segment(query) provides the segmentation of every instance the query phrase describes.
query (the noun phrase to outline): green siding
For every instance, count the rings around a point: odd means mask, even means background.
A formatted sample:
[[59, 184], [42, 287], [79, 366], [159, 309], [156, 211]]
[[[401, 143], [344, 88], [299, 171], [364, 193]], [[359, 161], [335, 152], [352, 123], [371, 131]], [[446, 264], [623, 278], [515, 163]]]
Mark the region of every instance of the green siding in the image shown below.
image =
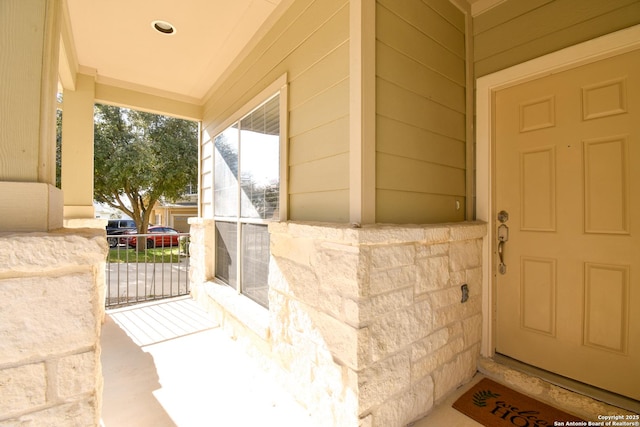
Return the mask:
[[447, 1], [435, 0], [405, 0], [401, 1], [379, 0], [376, 11], [377, 36], [376, 55], [376, 221], [386, 223], [432, 223], [464, 220], [465, 184], [466, 111], [464, 14]]
[[[220, 85], [213, 89], [205, 105], [203, 152], [214, 136], [213, 131], [245, 104], [284, 73], [288, 74], [289, 94], [288, 104], [289, 128], [289, 218], [293, 220], [315, 220], [345, 222], [349, 219], [349, 173], [348, 169], [349, 135], [349, 0], [298, 0], [293, 4]], [[207, 208], [203, 202], [203, 212], [211, 212]], [[203, 168], [203, 178], [207, 171]]]
[[640, 0], [544, 0], [520, 1], [510, 0], [474, 18], [474, 66], [476, 78], [561, 49], [640, 23]]

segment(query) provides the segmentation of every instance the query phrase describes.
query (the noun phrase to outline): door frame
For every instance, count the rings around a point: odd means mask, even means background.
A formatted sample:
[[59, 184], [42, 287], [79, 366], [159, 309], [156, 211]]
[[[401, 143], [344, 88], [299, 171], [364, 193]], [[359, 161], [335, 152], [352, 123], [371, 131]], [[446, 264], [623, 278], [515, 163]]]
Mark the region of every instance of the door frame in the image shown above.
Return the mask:
[[481, 351], [482, 357], [493, 357], [495, 345], [495, 299], [494, 247], [495, 223], [493, 216], [494, 208], [494, 180], [493, 175], [495, 158], [493, 139], [494, 110], [493, 105], [496, 91], [555, 73], [635, 50], [640, 48], [640, 24], [566, 48], [482, 77], [476, 80], [476, 217], [489, 225], [488, 237], [483, 242], [482, 313], [483, 317]]

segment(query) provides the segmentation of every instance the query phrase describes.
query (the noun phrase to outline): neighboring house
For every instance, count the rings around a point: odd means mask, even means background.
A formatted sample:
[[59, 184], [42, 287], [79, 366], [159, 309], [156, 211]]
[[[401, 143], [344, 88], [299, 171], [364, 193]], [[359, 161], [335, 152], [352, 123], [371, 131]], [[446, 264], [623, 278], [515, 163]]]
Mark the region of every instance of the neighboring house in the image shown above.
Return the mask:
[[[81, 0], [5, 0], [0, 8], [1, 42], [20, 47], [3, 56], [0, 73], [5, 82], [1, 118], [0, 205], [0, 255], [11, 249], [17, 232], [46, 247], [61, 235], [58, 227], [87, 227], [93, 219], [91, 149], [93, 102], [105, 102], [199, 121], [201, 125], [198, 217], [190, 219], [192, 296], [212, 310], [228, 331], [249, 341], [283, 373], [279, 377], [325, 426], [402, 426], [420, 417], [472, 376], [483, 357], [503, 361], [500, 355], [636, 400], [640, 399], [640, 284], [639, 280], [640, 170], [640, 2], [636, 0], [476, 0], [289, 0], [257, 2], [242, 19], [248, 34], [229, 24], [226, 47], [214, 43], [222, 25], [215, 13], [166, 11], [161, 19], [176, 20], [176, 35], [157, 41], [141, 29], [127, 27], [126, 37], [141, 44], [129, 59], [120, 45], [98, 44], [117, 36], [91, 35], [103, 18], [123, 16], [116, 5], [91, 6]], [[40, 371], [53, 375], [81, 359], [93, 362], [75, 370], [83, 378], [99, 376], [90, 352], [97, 336], [89, 336], [78, 351], [36, 341], [32, 341], [16, 345], [45, 348], [20, 360], [20, 351], [0, 352], [1, 373], [23, 382]], [[75, 417], [95, 417], [98, 380], [54, 392], [44, 387], [40, 404], [23, 403], [9, 415], [14, 419], [52, 407]], [[62, 192], [51, 187], [52, 166], [48, 131], [55, 109], [55, 81], [64, 87]], [[32, 263], [34, 282], [70, 283], [82, 276], [89, 288], [101, 278], [90, 276], [91, 263], [70, 278], [55, 273], [56, 258]], [[0, 269], [0, 300], [18, 299], [13, 283], [25, 278]], [[201, 76], [186, 75], [195, 69], [172, 57], [182, 52], [200, 60]], [[198, 49], [179, 49], [181, 30], [186, 38], [197, 34]], [[150, 12], [133, 6], [128, 15], [147, 19]], [[94, 242], [86, 229], [64, 232]], [[8, 322], [1, 332], [17, 334], [20, 324]], [[137, 57], [156, 68], [148, 70], [135, 66]], [[100, 310], [92, 305], [86, 314], [100, 319]], [[87, 405], [66, 406], [72, 396]], [[99, 261], [103, 247], [88, 249]], [[67, 301], [47, 302], [53, 310]], [[117, 74], [124, 61], [129, 71]]]
[[193, 192], [190, 188], [186, 195], [174, 203], [169, 202], [163, 199], [157, 202], [153, 209], [151, 216], [151, 222], [155, 225], [162, 225], [170, 227], [184, 233], [189, 233], [189, 226], [188, 222], [189, 218], [198, 217], [198, 211], [197, 188], [193, 188]]
[[188, 222], [189, 218], [197, 217], [198, 213], [197, 203], [174, 203], [158, 203], [153, 210], [151, 218], [154, 225], [164, 225], [175, 229], [183, 233], [188, 233], [190, 227]]

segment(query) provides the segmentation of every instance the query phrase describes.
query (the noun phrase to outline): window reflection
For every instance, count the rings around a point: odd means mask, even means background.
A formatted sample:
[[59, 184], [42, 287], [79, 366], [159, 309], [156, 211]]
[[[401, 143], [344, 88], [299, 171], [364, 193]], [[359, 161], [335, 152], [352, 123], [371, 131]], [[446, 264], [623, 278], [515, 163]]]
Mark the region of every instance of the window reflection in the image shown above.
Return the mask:
[[242, 187], [241, 214], [242, 218], [255, 218], [270, 219], [278, 216], [279, 199], [279, 98], [275, 97], [241, 120], [240, 127], [241, 187]]
[[215, 181], [214, 190], [214, 207], [216, 216], [231, 217], [236, 217], [238, 208], [238, 128], [236, 123], [219, 135], [214, 139], [215, 149], [215, 164], [214, 169], [215, 173], [214, 177]]

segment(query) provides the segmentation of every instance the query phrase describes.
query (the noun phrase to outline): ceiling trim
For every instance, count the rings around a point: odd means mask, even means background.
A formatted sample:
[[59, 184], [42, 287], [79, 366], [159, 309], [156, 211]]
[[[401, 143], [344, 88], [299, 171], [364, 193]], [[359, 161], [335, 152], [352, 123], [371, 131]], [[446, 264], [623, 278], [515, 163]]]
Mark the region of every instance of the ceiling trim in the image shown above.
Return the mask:
[[472, 3], [471, 8], [471, 13], [473, 17], [474, 17], [486, 12], [491, 9], [507, 1], [508, 0], [479, 0]]
[[169, 99], [179, 102], [195, 105], [202, 105], [202, 100], [198, 98], [150, 87], [134, 83], [103, 76], [96, 74], [96, 83], [112, 87], [157, 97]]
[[161, 92], [154, 89], [148, 90], [136, 90], [135, 85], [117, 85], [106, 83], [115, 81], [98, 77], [95, 86], [95, 102], [119, 106], [144, 111], [156, 114], [166, 115], [184, 119], [200, 121], [202, 117], [203, 108], [199, 102], [190, 102], [184, 99], [184, 96], [168, 93], [169, 96], [163, 96]]

